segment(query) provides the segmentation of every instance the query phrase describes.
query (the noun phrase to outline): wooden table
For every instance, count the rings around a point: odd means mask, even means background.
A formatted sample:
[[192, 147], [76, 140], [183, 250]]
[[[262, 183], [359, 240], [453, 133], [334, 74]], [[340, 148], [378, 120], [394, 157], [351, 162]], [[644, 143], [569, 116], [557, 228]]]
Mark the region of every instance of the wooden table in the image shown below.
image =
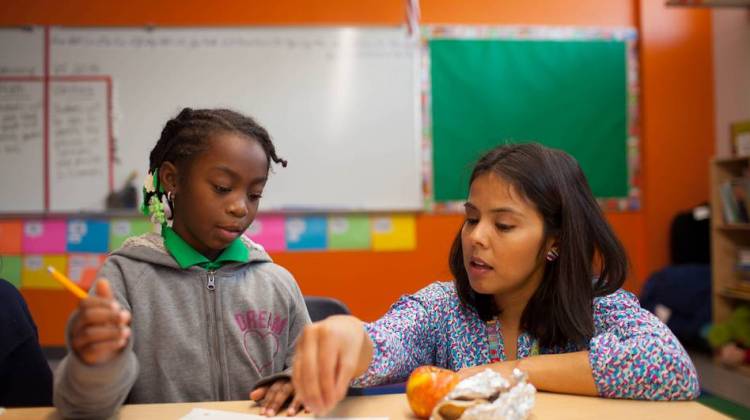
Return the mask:
[[[722, 414], [696, 402], [651, 402], [594, 398], [545, 393], [538, 393], [531, 419], [573, 419], [612, 420], [623, 419], [627, 420], [656, 419], [727, 419]], [[152, 404], [126, 405], [121, 409], [119, 418], [123, 420], [136, 419], [178, 419], [188, 413], [194, 408], [202, 408], [254, 414], [258, 414], [258, 408], [248, 400], [227, 402]], [[414, 419], [409, 408], [404, 394], [393, 394], [361, 397], [347, 397], [329, 416], [338, 417], [371, 416], [388, 417], [392, 419]], [[25, 409], [9, 409], [1, 416], [0, 420], [21, 419], [60, 419], [54, 408], [27, 408]]]

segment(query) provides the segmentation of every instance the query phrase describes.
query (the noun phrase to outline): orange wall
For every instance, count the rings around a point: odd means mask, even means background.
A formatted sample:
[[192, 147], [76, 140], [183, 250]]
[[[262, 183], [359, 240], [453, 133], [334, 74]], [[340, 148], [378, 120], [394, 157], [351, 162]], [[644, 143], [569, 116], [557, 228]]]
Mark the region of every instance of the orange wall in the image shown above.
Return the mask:
[[648, 250], [644, 264], [651, 270], [663, 266], [668, 260], [668, 229], [670, 221], [676, 211], [693, 207], [709, 199], [709, 159], [714, 153], [714, 96], [711, 15], [706, 9], [692, 8], [665, 8], [660, 1], [642, 0], [640, 13], [642, 48], [641, 54], [642, 84], [644, 193], [644, 225]]
[[[707, 199], [707, 163], [713, 147], [713, 117], [709, 12], [704, 9], [665, 9], [662, 0], [422, 0], [422, 23], [581, 25], [585, 26], [636, 26], [641, 32], [641, 73], [642, 77], [644, 208], [637, 212], [607, 214], [608, 218], [627, 248], [633, 267], [633, 274], [625, 287], [637, 291], [648, 274], [667, 263], [668, 224], [673, 213]], [[401, 24], [404, 13], [402, 0], [278, 0], [270, 1], [230, 0], [213, 3], [197, 0], [182, 0], [113, 2], [68, 0], [63, 8], [53, 0], [28, 0], [4, 5], [0, 15], [0, 25], [39, 24], [77, 25], [237, 25], [260, 24]], [[417, 220], [418, 248], [411, 252], [318, 252], [273, 254], [274, 259], [295, 274], [304, 293], [335, 296], [345, 301], [356, 315], [370, 321], [382, 314], [399, 295], [413, 291], [437, 279], [450, 279], [446, 254], [461, 220], [460, 216], [440, 215], [420, 215]], [[75, 303], [61, 292], [24, 291], [39, 326], [43, 344], [61, 344], [65, 317]]]

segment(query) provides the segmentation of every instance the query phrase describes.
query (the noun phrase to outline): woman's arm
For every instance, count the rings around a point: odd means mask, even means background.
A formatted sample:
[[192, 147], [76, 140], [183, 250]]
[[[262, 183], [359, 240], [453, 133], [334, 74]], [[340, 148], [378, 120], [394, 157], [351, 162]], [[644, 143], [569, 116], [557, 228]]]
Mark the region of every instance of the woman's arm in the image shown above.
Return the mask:
[[502, 362], [462, 369], [459, 373], [464, 378], [480, 372], [488, 368], [499, 372], [506, 378], [510, 376], [515, 367], [527, 373], [529, 382], [542, 391], [590, 396], [599, 396], [594, 379], [591, 366], [589, 362], [589, 351], [581, 351], [571, 353], [540, 355], [512, 361]]
[[597, 333], [590, 341], [589, 360], [599, 395], [603, 397], [650, 400], [683, 400], [696, 398], [700, 392], [697, 374], [691, 360], [682, 346], [669, 329], [651, 313], [640, 307], [637, 299], [630, 293], [621, 290], [597, 299], [594, 306], [594, 316]]
[[355, 377], [354, 385], [366, 386], [387, 382], [393, 382], [405, 379], [415, 367], [433, 363], [437, 339], [435, 331], [439, 328], [436, 315], [444, 304], [446, 293], [442, 285], [434, 283], [413, 295], [405, 296], [395, 303], [384, 317], [367, 325], [353, 316], [334, 316], [305, 327], [296, 347], [292, 376], [295, 389], [307, 408], [317, 414], [327, 413], [345, 394], [347, 388]]
[[489, 367], [506, 376], [516, 367], [527, 372], [531, 383], [541, 390], [553, 392], [627, 399], [656, 400], [683, 400], [697, 398], [700, 392], [696, 371], [688, 355], [670, 330], [653, 315], [640, 307], [636, 298], [628, 292], [620, 291], [596, 300], [594, 317], [597, 334], [591, 339], [589, 351], [533, 356], [525, 359], [463, 369], [460, 373], [465, 377]]

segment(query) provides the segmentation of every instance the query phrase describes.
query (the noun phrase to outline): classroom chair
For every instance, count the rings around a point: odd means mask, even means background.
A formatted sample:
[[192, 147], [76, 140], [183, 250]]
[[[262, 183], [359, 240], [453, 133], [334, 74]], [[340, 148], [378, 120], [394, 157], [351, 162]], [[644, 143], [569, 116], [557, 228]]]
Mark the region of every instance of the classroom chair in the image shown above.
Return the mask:
[[304, 296], [305, 303], [312, 322], [316, 322], [333, 315], [342, 314], [347, 315], [351, 313], [346, 305], [342, 302], [334, 298], [317, 296]]

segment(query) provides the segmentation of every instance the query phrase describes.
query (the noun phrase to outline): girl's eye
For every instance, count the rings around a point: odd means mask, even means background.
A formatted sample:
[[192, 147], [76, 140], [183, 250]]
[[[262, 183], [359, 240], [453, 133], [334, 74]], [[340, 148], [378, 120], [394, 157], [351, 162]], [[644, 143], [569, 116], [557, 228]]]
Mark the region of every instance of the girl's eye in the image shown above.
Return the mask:
[[496, 226], [499, 230], [503, 232], [507, 232], [513, 229], [515, 226], [498, 223], [497, 222]]
[[258, 193], [250, 193], [249, 195], [248, 193], [248, 197], [252, 202], [257, 201], [261, 199], [262, 197], [262, 195]]
[[222, 186], [220, 185], [214, 185], [214, 188], [217, 193], [224, 194], [231, 192], [231, 188]]
[[475, 225], [478, 223], [478, 219], [474, 218], [470, 218], [468, 216], [465, 220], [465, 223], [469, 225]]

